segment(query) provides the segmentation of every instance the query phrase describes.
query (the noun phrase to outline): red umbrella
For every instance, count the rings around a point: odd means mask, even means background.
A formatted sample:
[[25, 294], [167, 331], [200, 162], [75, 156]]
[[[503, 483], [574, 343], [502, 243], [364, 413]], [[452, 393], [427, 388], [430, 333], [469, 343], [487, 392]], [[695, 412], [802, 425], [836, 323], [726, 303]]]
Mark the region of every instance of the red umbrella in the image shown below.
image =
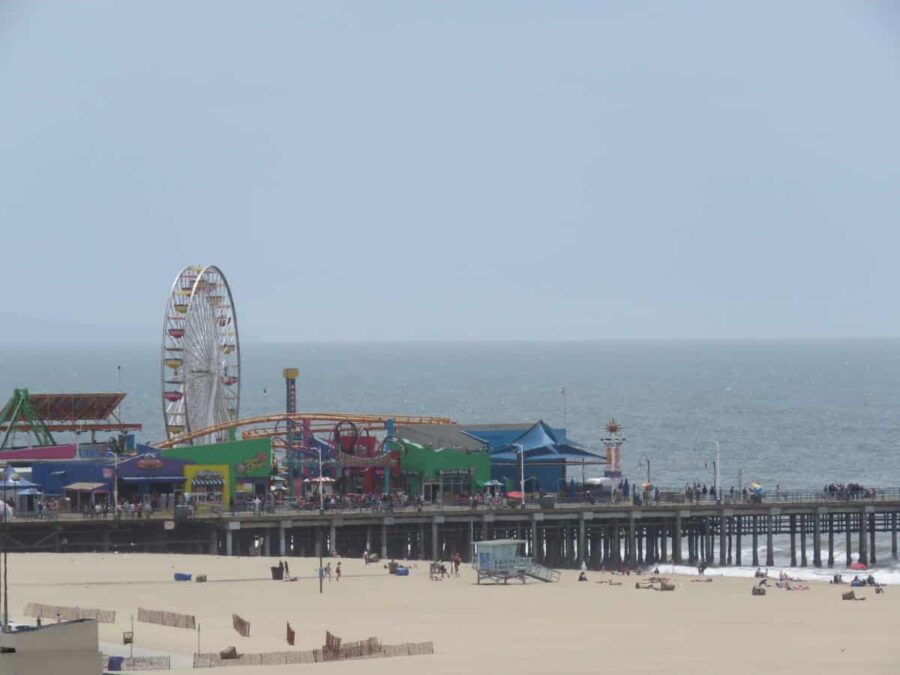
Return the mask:
[[860, 562], [854, 562], [849, 565], [849, 568], [853, 570], [860, 571], [867, 570], [867, 566], [864, 564]]
[[510, 492], [506, 493], [507, 498], [521, 500], [523, 496], [522, 492], [518, 491], [514, 491]]

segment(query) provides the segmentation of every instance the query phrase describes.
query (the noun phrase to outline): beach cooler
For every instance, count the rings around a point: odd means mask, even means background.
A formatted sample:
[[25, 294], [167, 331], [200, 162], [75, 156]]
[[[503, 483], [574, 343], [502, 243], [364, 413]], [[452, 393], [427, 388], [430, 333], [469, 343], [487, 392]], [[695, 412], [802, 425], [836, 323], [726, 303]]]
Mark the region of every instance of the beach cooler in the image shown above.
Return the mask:
[[408, 576], [409, 574], [409, 568], [400, 566], [399, 565], [394, 573], [397, 576]]
[[189, 573], [174, 573], [174, 581], [190, 581], [193, 576]]

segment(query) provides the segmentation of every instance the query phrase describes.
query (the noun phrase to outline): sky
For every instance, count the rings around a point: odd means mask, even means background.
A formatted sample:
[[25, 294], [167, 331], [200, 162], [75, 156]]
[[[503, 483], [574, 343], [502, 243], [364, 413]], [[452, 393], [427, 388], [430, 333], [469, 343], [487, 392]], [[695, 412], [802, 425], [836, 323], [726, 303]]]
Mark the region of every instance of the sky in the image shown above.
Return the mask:
[[892, 2], [482, 2], [181, 2], [1, 2], [0, 7], [0, 305], [0, 342], [157, 341], [172, 280], [186, 264], [218, 265], [231, 283], [243, 341], [507, 340], [900, 337], [897, 289], [900, 243], [900, 9]]

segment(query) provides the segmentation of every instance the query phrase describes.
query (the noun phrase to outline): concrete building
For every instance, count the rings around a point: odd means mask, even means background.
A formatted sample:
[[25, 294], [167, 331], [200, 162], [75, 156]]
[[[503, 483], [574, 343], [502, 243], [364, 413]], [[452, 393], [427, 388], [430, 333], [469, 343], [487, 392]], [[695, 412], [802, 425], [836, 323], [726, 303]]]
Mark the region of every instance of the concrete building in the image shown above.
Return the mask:
[[97, 675], [102, 672], [103, 665], [98, 646], [98, 627], [96, 621], [84, 619], [68, 622], [48, 624], [40, 627], [22, 627], [12, 632], [0, 633], [0, 675], [49, 675], [55, 673], [64, 673], [68, 675]]

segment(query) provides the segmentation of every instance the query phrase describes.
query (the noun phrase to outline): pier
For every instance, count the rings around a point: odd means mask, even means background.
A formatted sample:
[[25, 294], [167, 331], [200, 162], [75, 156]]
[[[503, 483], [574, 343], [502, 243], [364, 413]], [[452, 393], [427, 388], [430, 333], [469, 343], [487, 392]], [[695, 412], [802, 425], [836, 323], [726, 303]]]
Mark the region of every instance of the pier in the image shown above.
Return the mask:
[[[51, 519], [12, 519], [0, 524], [0, 547], [7, 552], [166, 552], [236, 556], [271, 555], [284, 557], [330, 555], [361, 557], [365, 549], [386, 559], [446, 560], [456, 551], [468, 562], [473, 542], [504, 538], [525, 540], [526, 554], [542, 564], [556, 568], [577, 568], [584, 559], [590, 569], [633, 567], [667, 562], [694, 566], [702, 562], [715, 566], [775, 566], [774, 537], [787, 537], [791, 566], [835, 567], [835, 542], [864, 565], [876, 565], [876, 541], [889, 536], [891, 558], [897, 561], [900, 490], [882, 490], [873, 498], [848, 501], [821, 499], [759, 503], [558, 504], [551, 508], [529, 503], [526, 508], [490, 507], [407, 507], [384, 511], [352, 510], [211, 513], [185, 518], [168, 511], [141, 518], [86, 518], [81, 514], [67, 514]], [[751, 545], [750, 559], [742, 558], [742, 547]]]

